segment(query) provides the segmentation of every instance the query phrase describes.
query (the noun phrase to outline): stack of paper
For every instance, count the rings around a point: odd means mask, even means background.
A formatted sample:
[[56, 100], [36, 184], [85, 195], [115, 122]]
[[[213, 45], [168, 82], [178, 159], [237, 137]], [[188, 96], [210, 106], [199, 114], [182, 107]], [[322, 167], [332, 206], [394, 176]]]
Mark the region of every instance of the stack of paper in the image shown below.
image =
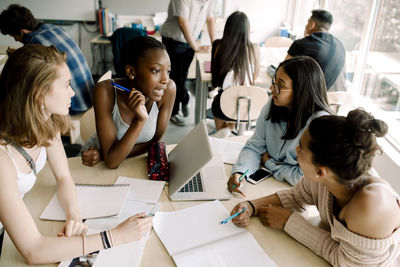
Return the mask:
[[[114, 216], [119, 214], [125, 201], [126, 200], [130, 190], [130, 184], [106, 185], [76, 184], [76, 189], [79, 208], [83, 219]], [[41, 215], [39, 219], [50, 220], [65, 220], [66, 216], [64, 210], [61, 206], [56, 192], [53, 197]]]
[[[117, 216], [105, 218], [93, 219], [89, 219], [85, 222], [92, 233], [96, 233], [110, 229], [115, 227], [133, 215], [143, 212], [147, 214], [153, 213], [154, 214], [157, 209], [157, 202], [160, 196], [165, 183], [164, 181], [154, 181], [142, 179], [125, 177], [119, 177], [114, 185], [129, 184], [131, 189], [123, 206], [121, 213]], [[143, 251], [149, 236], [148, 232], [141, 240], [122, 245], [106, 250], [100, 250], [96, 255], [90, 259], [93, 267], [124, 266], [134, 267], [139, 265]], [[70, 267], [72, 262], [86, 261], [85, 257], [78, 258], [60, 263], [59, 267]]]

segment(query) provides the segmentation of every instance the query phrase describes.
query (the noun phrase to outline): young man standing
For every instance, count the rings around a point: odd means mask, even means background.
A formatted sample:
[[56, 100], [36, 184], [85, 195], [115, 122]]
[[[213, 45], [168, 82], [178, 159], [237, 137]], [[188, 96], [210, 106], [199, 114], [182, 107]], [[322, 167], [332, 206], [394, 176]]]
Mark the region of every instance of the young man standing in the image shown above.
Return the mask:
[[205, 23], [206, 22], [211, 42], [213, 42], [215, 34], [213, 11], [214, 0], [170, 0], [168, 11], [168, 17], [161, 29], [162, 41], [166, 47], [171, 60], [171, 69], [170, 78], [175, 82], [177, 90], [176, 97], [171, 117], [172, 122], [180, 126], [185, 125], [185, 119], [178, 114], [180, 109], [180, 103], [182, 106], [182, 113], [186, 118], [189, 114], [188, 106], [189, 98], [189, 94], [185, 86], [185, 82], [188, 74], [188, 70], [194, 56], [194, 52], [210, 52], [210, 46], [198, 46], [197, 40]]

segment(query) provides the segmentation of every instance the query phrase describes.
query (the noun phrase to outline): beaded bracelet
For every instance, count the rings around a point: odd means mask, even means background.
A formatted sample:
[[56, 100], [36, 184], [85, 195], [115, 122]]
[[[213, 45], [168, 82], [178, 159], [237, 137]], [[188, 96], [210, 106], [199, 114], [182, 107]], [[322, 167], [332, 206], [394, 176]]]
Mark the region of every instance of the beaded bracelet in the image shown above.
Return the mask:
[[253, 211], [251, 215], [251, 217], [255, 215], [255, 208], [253, 204], [250, 200], [247, 200], [247, 201], [250, 205], [251, 206]]

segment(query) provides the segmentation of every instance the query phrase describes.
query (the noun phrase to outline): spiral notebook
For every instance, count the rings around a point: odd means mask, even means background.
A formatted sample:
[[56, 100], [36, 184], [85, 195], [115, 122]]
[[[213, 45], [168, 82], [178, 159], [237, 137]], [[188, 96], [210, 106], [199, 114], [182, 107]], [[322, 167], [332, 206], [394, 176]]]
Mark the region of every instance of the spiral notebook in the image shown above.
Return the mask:
[[[79, 208], [83, 219], [107, 217], [114, 216], [119, 214], [128, 196], [130, 189], [130, 185], [128, 184], [100, 185], [84, 184], [75, 184]], [[56, 192], [41, 215], [39, 219], [50, 220], [58, 220], [62, 221], [66, 219], [65, 213], [57, 197], [57, 193]]]

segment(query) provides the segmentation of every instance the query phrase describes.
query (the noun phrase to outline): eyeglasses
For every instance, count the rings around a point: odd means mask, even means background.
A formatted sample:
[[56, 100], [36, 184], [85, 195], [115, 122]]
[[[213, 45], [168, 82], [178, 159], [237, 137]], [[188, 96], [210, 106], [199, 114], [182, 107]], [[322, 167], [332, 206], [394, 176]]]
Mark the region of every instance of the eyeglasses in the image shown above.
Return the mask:
[[275, 95], [279, 95], [281, 93], [279, 92], [286, 91], [294, 91], [290, 89], [283, 89], [282, 91], [276, 83], [275, 78], [274, 76], [272, 79], [272, 86], [273, 92]]

